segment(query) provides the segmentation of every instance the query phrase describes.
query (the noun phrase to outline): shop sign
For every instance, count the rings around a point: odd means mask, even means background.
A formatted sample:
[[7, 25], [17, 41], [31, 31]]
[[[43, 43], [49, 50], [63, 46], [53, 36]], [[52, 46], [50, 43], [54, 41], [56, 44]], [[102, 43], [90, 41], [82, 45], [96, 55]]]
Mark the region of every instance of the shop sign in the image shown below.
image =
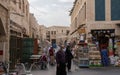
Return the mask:
[[81, 29], [80, 30], [79, 28], [78, 33], [82, 34], [80, 33], [85, 33], [85, 28]]

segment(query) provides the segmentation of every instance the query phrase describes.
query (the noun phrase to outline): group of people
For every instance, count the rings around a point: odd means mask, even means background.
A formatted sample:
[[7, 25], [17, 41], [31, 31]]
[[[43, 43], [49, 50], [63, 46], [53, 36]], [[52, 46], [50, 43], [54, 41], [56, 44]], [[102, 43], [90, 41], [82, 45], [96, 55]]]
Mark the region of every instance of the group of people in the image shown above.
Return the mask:
[[55, 63], [55, 59], [54, 48], [52, 46], [47, 49], [49, 50], [43, 50], [40, 58], [39, 57], [39, 62], [41, 66], [41, 69], [46, 69], [47, 67], [47, 65], [48, 63], [53, 66]]
[[[42, 59], [39, 61], [43, 61], [43, 65], [44, 65], [46, 69], [47, 66], [46, 65], [47, 63], [45, 62], [49, 62], [50, 65], [55, 65], [56, 63], [56, 75], [66, 75], [67, 74], [66, 67], [69, 73], [71, 70], [71, 62], [73, 61], [71, 61], [73, 58], [72, 51], [71, 53], [72, 50], [70, 46], [71, 45], [63, 46], [65, 45], [60, 45], [57, 51], [55, 51], [55, 50], [51, 45], [50, 49], [49, 47], [47, 52], [46, 55], [44, 51], [44, 55], [43, 53], [40, 59]], [[48, 59], [49, 57], [49, 61]]]
[[56, 54], [56, 60], [57, 66], [56, 75], [67, 75], [66, 69], [66, 67], [69, 72], [71, 69], [71, 60], [73, 59], [73, 55], [72, 55], [70, 46], [68, 45], [64, 51], [64, 47], [65, 46], [61, 45], [59, 50]]

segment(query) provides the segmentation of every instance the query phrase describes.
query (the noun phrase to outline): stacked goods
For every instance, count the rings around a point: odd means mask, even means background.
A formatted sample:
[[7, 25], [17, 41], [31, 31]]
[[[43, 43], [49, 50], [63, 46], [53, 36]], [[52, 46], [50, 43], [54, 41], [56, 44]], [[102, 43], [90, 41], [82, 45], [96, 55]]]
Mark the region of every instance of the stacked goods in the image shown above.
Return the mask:
[[78, 51], [80, 51], [78, 53], [79, 57], [78, 55], [79, 59], [78, 57], [79, 61], [79, 67], [89, 67], [89, 63], [88, 50], [89, 50], [87, 45], [81, 45], [83, 46], [79, 45], [79, 47]]
[[120, 59], [120, 42], [117, 42], [117, 50], [116, 50], [118, 54], [118, 55]]
[[91, 45], [89, 52], [89, 63], [90, 67], [94, 66], [98, 67], [96, 66], [101, 66], [101, 58], [100, 51], [96, 48], [98, 47], [92, 46]]
[[109, 43], [108, 47], [109, 51], [108, 54], [109, 52], [108, 56], [109, 54], [110, 64], [113, 65], [114, 65], [114, 57], [113, 48], [113, 44], [112, 39], [109, 39]]
[[82, 58], [89, 58], [88, 55], [88, 49], [86, 48], [80, 47], [82, 48], [80, 48], [78, 53], [79, 53], [78, 57], [81, 59]]
[[120, 67], [120, 42], [117, 42], [116, 44], [117, 46], [115, 55], [116, 53], [117, 55], [115, 57], [116, 63], [115, 61], [115, 66]]
[[120, 45], [118, 48], [118, 55], [120, 58]]
[[115, 66], [118, 67], [120, 67], [120, 60], [117, 60], [117, 62], [115, 62]]
[[90, 51], [89, 54], [89, 59], [101, 59], [100, 52], [98, 51]]

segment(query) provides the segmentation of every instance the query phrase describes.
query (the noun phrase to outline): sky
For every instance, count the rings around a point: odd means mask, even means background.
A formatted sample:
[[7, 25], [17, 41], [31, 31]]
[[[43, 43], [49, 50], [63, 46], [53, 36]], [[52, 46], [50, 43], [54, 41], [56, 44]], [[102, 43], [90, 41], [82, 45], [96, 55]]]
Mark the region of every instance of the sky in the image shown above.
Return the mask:
[[72, 9], [74, 0], [28, 0], [30, 5], [30, 12], [33, 13], [34, 13], [34, 14], [36, 18], [36, 19], [40, 25], [44, 25], [48, 27], [51, 26], [70, 26], [70, 20], [69, 11]]

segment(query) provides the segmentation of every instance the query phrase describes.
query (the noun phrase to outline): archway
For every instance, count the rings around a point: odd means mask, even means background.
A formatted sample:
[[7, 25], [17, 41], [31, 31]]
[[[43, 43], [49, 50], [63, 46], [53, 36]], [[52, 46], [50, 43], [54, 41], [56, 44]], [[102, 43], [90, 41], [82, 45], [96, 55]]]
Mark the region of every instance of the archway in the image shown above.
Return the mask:
[[103, 66], [109, 66], [110, 62], [110, 58], [109, 60], [110, 56], [114, 56], [115, 54], [115, 50], [114, 46], [115, 42], [114, 44], [115, 38], [115, 29], [97, 29], [95, 30], [91, 30], [92, 36], [93, 36], [92, 39], [93, 43], [95, 43], [100, 52], [101, 56], [101, 62]]

